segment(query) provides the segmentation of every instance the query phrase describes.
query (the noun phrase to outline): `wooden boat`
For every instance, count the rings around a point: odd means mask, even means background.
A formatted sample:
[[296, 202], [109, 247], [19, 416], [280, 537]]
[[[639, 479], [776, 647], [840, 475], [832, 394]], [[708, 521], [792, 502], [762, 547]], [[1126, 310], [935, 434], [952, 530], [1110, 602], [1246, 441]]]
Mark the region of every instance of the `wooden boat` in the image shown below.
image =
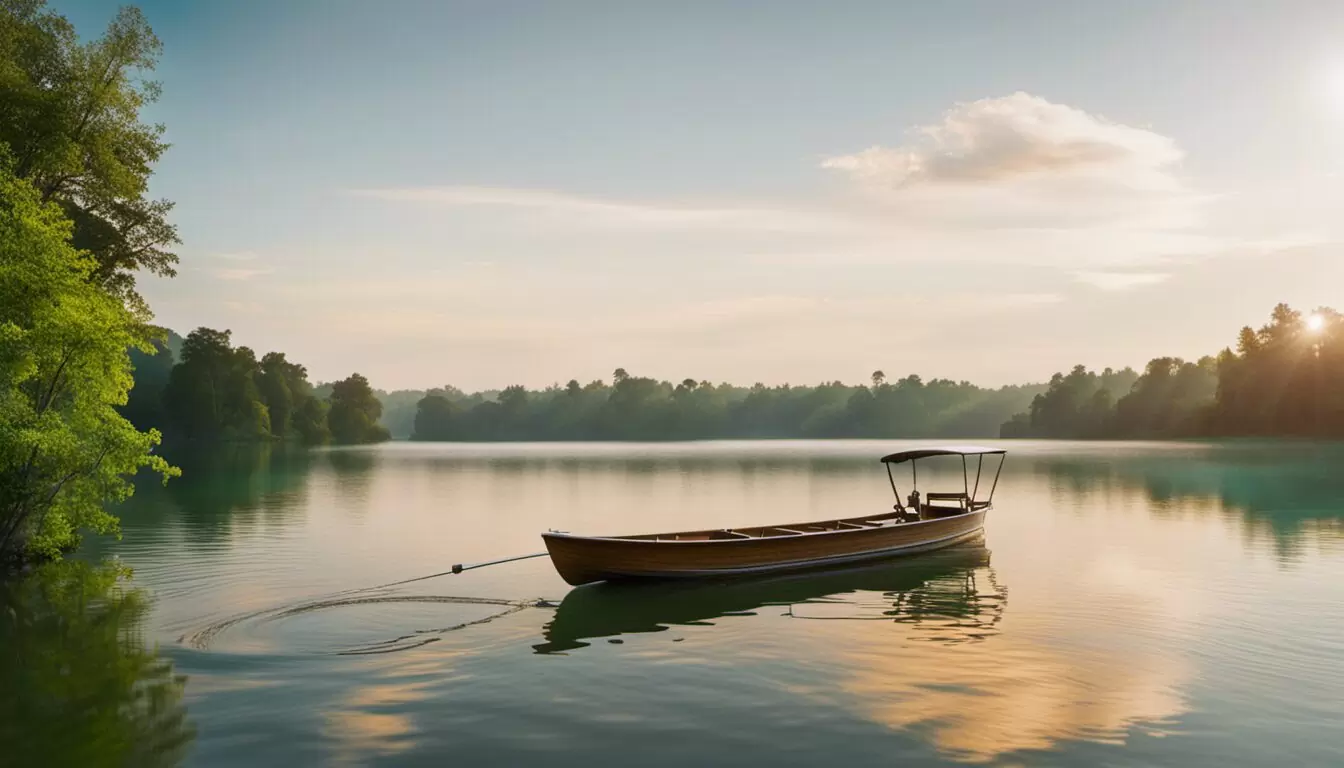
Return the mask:
[[[563, 579], [571, 585], [622, 579], [716, 577], [804, 569], [935, 550], [972, 539], [981, 532], [1003, 464], [1005, 449], [967, 446], [908, 450], [881, 457], [897, 500], [891, 512], [822, 521], [739, 528], [606, 537], [579, 536], [553, 530], [542, 535], [552, 562]], [[917, 461], [941, 456], [961, 457], [963, 490], [919, 495]], [[994, 480], [985, 499], [977, 498], [985, 455], [1001, 456]], [[903, 503], [891, 467], [908, 462], [911, 467], [913, 491]], [[974, 490], [970, 485], [969, 456], [978, 459]]]
[[946, 642], [968, 641], [991, 634], [1006, 608], [1006, 592], [998, 585], [990, 566], [990, 553], [979, 540], [918, 557], [889, 559], [853, 565], [742, 578], [607, 582], [591, 584], [571, 590], [557, 608], [551, 621], [543, 627], [543, 642], [533, 645], [536, 654], [561, 653], [583, 648], [598, 638], [661, 632], [677, 626], [708, 626], [727, 616], [749, 616], [766, 607], [792, 608], [820, 602], [833, 607], [848, 596], [867, 592], [870, 600], [887, 605], [880, 615], [893, 622], [938, 627], [938, 637]]

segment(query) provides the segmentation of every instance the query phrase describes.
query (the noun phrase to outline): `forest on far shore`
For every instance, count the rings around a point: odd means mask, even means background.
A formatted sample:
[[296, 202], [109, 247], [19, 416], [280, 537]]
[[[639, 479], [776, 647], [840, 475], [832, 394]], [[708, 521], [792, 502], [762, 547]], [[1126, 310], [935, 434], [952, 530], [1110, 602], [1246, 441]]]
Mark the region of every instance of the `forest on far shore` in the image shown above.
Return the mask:
[[1112, 439], [1222, 437], [1344, 437], [1344, 370], [1344, 316], [1327, 307], [1305, 314], [1281, 303], [1272, 310], [1269, 322], [1258, 329], [1242, 327], [1234, 346], [1192, 362], [1171, 356], [1152, 359], [1138, 377], [1097, 374], [1079, 365], [1067, 374], [1055, 373], [1046, 392], [1035, 396], [1029, 406], [1002, 426], [1001, 437]]
[[153, 356], [133, 351], [136, 385], [123, 412], [139, 428], [157, 427], [170, 440], [288, 440], [357, 443], [394, 439], [446, 441], [674, 440], [800, 438], [1169, 438], [1215, 436], [1344, 436], [1344, 389], [1325, 386], [1344, 374], [1339, 338], [1344, 322], [1335, 310], [1323, 308], [1306, 315], [1280, 303], [1261, 329], [1242, 328], [1235, 346], [1192, 362], [1174, 357], [1156, 357], [1139, 373], [1130, 368], [1094, 372], [1080, 365], [1043, 383], [987, 389], [967, 382], [907, 375], [894, 381], [878, 370], [862, 385], [835, 381], [812, 386], [754, 384], [750, 387], [687, 378], [677, 383], [637, 376], [617, 368], [610, 381], [570, 382], [537, 390], [516, 386], [470, 394], [450, 385], [426, 390], [377, 391], [360, 373], [335, 383], [310, 384], [304, 367], [273, 351], [259, 358], [248, 347], [232, 347], [229, 332], [200, 328], [183, 339], [168, 330]]
[[428, 390], [377, 391], [357, 372], [341, 382], [310, 384], [306, 369], [277, 351], [259, 356], [247, 346], [232, 347], [230, 332], [199, 327], [185, 338], [165, 330], [152, 355], [131, 351], [136, 381], [122, 414], [138, 427], [159, 429], [167, 442], [292, 440], [308, 443], [361, 443], [392, 439], [475, 441], [666, 440], [753, 438], [964, 437], [995, 435], [1000, 424], [1046, 390], [1043, 385], [1010, 386], [992, 390], [941, 378], [926, 382], [914, 374], [890, 383], [881, 371], [873, 373], [870, 384], [850, 385], [836, 381], [815, 386], [738, 386], [687, 379], [677, 384], [615, 371], [611, 381], [570, 382], [535, 391], [516, 385], [497, 391], [466, 393], [450, 385]]

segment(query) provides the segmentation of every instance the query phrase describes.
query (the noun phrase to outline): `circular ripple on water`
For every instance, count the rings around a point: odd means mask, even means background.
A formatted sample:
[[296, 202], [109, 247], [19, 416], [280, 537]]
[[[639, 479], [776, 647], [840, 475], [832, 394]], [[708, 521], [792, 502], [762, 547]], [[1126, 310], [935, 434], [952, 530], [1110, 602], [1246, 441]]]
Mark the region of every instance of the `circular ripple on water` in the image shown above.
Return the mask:
[[448, 633], [489, 622], [529, 608], [554, 606], [543, 600], [513, 600], [473, 597], [429, 595], [385, 596], [362, 595], [313, 600], [246, 613], [219, 620], [182, 635], [178, 642], [197, 649], [233, 652], [314, 653], [333, 655], [375, 655], [408, 650], [437, 642]]

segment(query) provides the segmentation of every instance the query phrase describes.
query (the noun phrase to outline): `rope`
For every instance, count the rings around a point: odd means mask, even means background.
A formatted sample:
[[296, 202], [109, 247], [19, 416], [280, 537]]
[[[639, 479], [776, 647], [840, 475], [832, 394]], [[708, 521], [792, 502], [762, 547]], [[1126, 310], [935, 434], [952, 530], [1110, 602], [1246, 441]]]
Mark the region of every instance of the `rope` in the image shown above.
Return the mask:
[[450, 570], [429, 575], [360, 589], [355, 591], [369, 591], [407, 584], [435, 578], [446, 575], [459, 574], [465, 571], [500, 564], [545, 556], [549, 555], [548, 551], [529, 554], [468, 565], [460, 564], [454, 564]]

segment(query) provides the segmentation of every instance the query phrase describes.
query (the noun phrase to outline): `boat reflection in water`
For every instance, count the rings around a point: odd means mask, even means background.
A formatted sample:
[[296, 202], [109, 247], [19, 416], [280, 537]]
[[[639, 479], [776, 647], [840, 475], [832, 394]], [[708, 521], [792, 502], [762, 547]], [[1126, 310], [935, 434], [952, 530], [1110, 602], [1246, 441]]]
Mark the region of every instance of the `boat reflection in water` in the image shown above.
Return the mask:
[[672, 626], [704, 625], [724, 616], [753, 616], [758, 609], [776, 607], [790, 619], [887, 621], [909, 625], [924, 639], [955, 643], [975, 641], [993, 635], [1006, 607], [1006, 592], [997, 585], [989, 568], [990, 552], [980, 540], [943, 550], [859, 567], [798, 572], [767, 577], [745, 577], [713, 580], [597, 583], [575, 588], [568, 593], [543, 631], [545, 642], [532, 646], [538, 654], [558, 653], [586, 647], [590, 640], [630, 634], [661, 632]]

